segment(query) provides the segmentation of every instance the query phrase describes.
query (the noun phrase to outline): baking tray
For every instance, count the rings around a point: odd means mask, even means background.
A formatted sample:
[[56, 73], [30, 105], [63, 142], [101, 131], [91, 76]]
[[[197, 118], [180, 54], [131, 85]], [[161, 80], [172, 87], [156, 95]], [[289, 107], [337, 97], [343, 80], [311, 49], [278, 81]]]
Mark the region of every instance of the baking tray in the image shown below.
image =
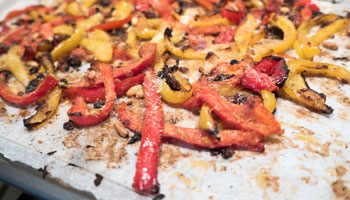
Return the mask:
[[[350, 108], [350, 87], [335, 80], [324, 78], [307, 78], [310, 87], [327, 95], [327, 103], [335, 109], [334, 113], [330, 115], [322, 115], [314, 113], [287, 100], [278, 99], [278, 108], [275, 114], [285, 130], [284, 136], [280, 137], [266, 137], [266, 149], [264, 153], [257, 153], [245, 151], [236, 151], [233, 158], [226, 160], [218, 156], [211, 156], [209, 151], [178, 143], [167, 142], [162, 145], [162, 153], [159, 165], [159, 180], [161, 187], [160, 192], [164, 194], [166, 199], [304, 199], [345, 199], [339, 188], [349, 187], [350, 181], [350, 152], [348, 148], [350, 141], [350, 117], [348, 113]], [[127, 141], [117, 136], [113, 128], [115, 112], [107, 121], [96, 127], [65, 131], [62, 127], [64, 122], [68, 121], [66, 112], [70, 105], [64, 101], [60, 106], [56, 116], [39, 130], [29, 132], [24, 128], [22, 123], [23, 115], [29, 115], [26, 111], [6, 105], [6, 113], [0, 117], [0, 152], [9, 161], [23, 163], [35, 169], [46, 169], [47, 176], [59, 180], [60, 184], [66, 185], [77, 190], [90, 192], [96, 199], [147, 199], [151, 197], [142, 196], [130, 189], [135, 169], [136, 155], [139, 144], [126, 145]], [[329, 41], [337, 42], [341, 49], [337, 51], [323, 51], [328, 52], [325, 56], [315, 58], [315, 60], [339, 64], [349, 69], [348, 61], [341, 60], [333, 61], [333, 57], [346, 57], [350, 56], [350, 50], [345, 48], [350, 42], [350, 38], [346, 36], [337, 36]], [[325, 1], [316, 1], [324, 12], [335, 12], [344, 16], [350, 9], [350, 0], [344, 0], [339, 2]], [[24, 7], [28, 4], [38, 3], [34, 1], [18, 1], [0, 1], [2, 16], [11, 9]], [[179, 111], [173, 108], [165, 107], [166, 115], [176, 116]], [[179, 125], [196, 126], [193, 119]]]

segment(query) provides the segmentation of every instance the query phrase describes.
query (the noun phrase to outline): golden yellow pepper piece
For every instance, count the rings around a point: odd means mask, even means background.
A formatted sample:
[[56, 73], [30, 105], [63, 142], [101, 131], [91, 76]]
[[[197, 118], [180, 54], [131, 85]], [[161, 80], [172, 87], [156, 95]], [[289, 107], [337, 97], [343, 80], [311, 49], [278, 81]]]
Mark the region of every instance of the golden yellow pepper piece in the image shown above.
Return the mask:
[[[339, 17], [331, 14], [332, 15], [323, 15], [315, 18], [309, 21], [303, 22], [299, 27], [297, 31], [297, 40], [294, 44], [294, 48], [297, 53], [301, 58], [306, 59], [312, 59], [314, 55], [318, 55], [321, 51], [318, 46], [325, 40], [329, 38], [344, 27], [347, 23], [347, 19], [339, 19]], [[312, 36], [310, 37], [307, 36], [310, 32], [313, 27], [324, 23], [332, 23], [320, 29]]]
[[130, 16], [134, 8], [133, 4], [130, 3], [126, 1], [122, 0], [123, 1], [119, 1], [115, 6], [115, 9], [112, 14], [112, 15], [116, 21], [124, 19]]
[[87, 30], [87, 29], [91, 28], [91, 27], [96, 25], [101, 24], [104, 18], [102, 14], [103, 13], [97, 13], [93, 15], [92, 16], [85, 20], [79, 21], [77, 23], [77, 29]]
[[243, 55], [247, 52], [248, 48], [252, 45], [251, 41], [254, 35], [254, 31], [258, 26], [259, 24], [255, 18], [255, 17], [250, 14], [248, 14], [245, 21], [244, 22], [241, 26], [239, 26], [235, 34], [234, 38], [238, 48], [241, 55]]
[[110, 41], [105, 40], [93, 39], [84, 38], [81, 43], [81, 46], [90, 51], [93, 52], [94, 56], [100, 61], [105, 62], [110, 62], [112, 59], [113, 52], [113, 48], [110, 42]]
[[210, 133], [214, 133], [213, 135], [215, 135], [216, 130], [217, 132], [217, 126], [211, 114], [211, 109], [207, 104], [203, 104], [201, 108], [199, 117], [198, 122], [198, 127], [201, 129]]
[[58, 57], [73, 50], [80, 45], [80, 44], [83, 39], [83, 38], [85, 31], [81, 29], [77, 29], [74, 34], [73, 34], [66, 40], [62, 42], [57, 46], [55, 47], [51, 53], [52, 58], [54, 61], [57, 60]]
[[262, 90], [260, 93], [261, 96], [263, 100], [263, 103], [265, 107], [268, 111], [272, 112], [276, 109], [277, 103], [274, 93], [271, 92], [266, 90]]
[[73, 34], [74, 30], [74, 28], [72, 26], [64, 24], [54, 27], [53, 28], [53, 33], [56, 34], [71, 35]]
[[83, 14], [83, 12], [82, 11], [79, 3], [75, 1], [74, 1], [70, 3], [69, 3], [66, 8], [66, 12], [71, 15], [76, 16], [82, 16]]
[[217, 18], [205, 20], [193, 21], [189, 21], [188, 25], [189, 24], [192, 27], [208, 27], [220, 24], [229, 25], [230, 23], [231, 22], [227, 19], [223, 17], [219, 17]]
[[97, 2], [97, 0], [83, 0], [82, 5], [84, 8], [89, 8]]
[[164, 81], [162, 84], [161, 92], [160, 93], [163, 100], [169, 103], [176, 104], [182, 103], [188, 99], [192, 96], [192, 89], [191, 85], [187, 79], [183, 77], [178, 73], [174, 73], [174, 75], [176, 79], [180, 84], [181, 86], [181, 90], [179, 91], [173, 91], [168, 84]]
[[0, 56], [1, 70], [7, 70], [11, 72], [22, 85], [26, 87], [29, 83], [34, 77], [30, 75], [22, 61], [20, 55], [20, 51], [18, 46], [15, 46], [11, 48], [7, 54]]

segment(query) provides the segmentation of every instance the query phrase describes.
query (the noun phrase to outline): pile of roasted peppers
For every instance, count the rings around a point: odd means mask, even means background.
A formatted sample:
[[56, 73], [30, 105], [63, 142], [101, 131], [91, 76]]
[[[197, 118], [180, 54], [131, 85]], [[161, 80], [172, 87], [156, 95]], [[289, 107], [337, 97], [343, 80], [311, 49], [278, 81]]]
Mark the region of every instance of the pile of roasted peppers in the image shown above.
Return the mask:
[[[317, 6], [309, 0], [286, 1], [280, 0], [236, 0], [230, 1], [208, 0], [89, 0], [77, 1], [65, 0], [58, 5], [50, 7], [38, 5], [10, 12], [2, 22], [0, 50], [0, 96], [12, 106], [25, 107], [37, 104], [35, 115], [23, 120], [24, 124], [29, 130], [36, 129], [53, 116], [62, 98], [71, 99], [73, 103], [67, 114], [71, 122], [80, 127], [97, 125], [106, 119], [114, 108], [121, 126], [135, 133], [133, 140], [141, 135], [141, 141], [133, 187], [140, 192], [153, 194], [158, 193], [157, 168], [162, 137], [174, 138], [183, 142], [210, 149], [233, 147], [260, 152], [264, 152], [264, 136], [283, 133], [281, 126], [272, 114], [276, 108], [276, 96], [286, 98], [320, 113], [329, 114], [334, 110], [325, 104], [326, 96], [309, 88], [304, 76], [325, 76], [337, 79], [348, 84], [350, 80], [350, 72], [344, 68], [332, 64], [313, 62], [313, 57], [321, 53], [320, 44], [338, 32], [349, 35], [349, 19], [331, 14], [322, 14]], [[191, 82], [185, 77], [191, 66], [179, 67], [180, 60], [215, 60], [215, 52], [207, 50], [212, 46], [229, 44], [231, 49], [235, 49], [235, 56], [225, 62], [219, 62], [207, 73], [203, 72], [197, 81]], [[182, 108], [199, 113], [198, 128], [185, 128], [164, 122], [163, 101], [169, 106]], [[130, 88], [143, 83], [142, 93], [146, 108], [143, 116], [130, 110], [126, 102], [120, 102], [115, 105], [116, 99], [126, 94]], [[90, 63], [91, 67], [84, 77], [77, 81], [73, 82], [57, 78], [59, 73], [69, 73], [73, 70], [78, 70], [83, 63]], [[183, 16], [194, 7], [200, 11], [193, 20], [184, 20]], [[294, 50], [299, 58], [288, 56], [284, 52]], [[311, 29], [320, 26], [316, 33], [309, 37]], [[177, 61], [171, 65], [168, 61], [172, 59]], [[88, 107], [91, 102], [95, 108]]]

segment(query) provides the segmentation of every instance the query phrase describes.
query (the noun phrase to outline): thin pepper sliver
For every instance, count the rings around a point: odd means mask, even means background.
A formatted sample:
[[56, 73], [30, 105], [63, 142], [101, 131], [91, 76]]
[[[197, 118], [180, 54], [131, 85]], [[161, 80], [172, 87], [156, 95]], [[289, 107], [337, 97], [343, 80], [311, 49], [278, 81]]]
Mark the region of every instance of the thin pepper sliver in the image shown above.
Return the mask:
[[2, 73], [0, 79], [0, 94], [6, 101], [19, 106], [27, 106], [33, 103], [34, 103], [44, 96], [50, 91], [54, 89], [58, 84], [58, 82], [53, 76], [49, 75], [47, 76], [43, 82], [39, 85], [37, 89], [30, 93], [20, 96], [13, 94], [8, 88], [6, 84], [5, 77]]
[[137, 159], [136, 168], [136, 172], [134, 178], [133, 188], [141, 192], [150, 193], [158, 193], [159, 189], [159, 186], [157, 178], [158, 166], [158, 161], [160, 153], [161, 140], [163, 132], [164, 126], [164, 120], [162, 104], [155, 73], [153, 70], [151, 70], [146, 72], [144, 83], [144, 90], [145, 96], [146, 110], [143, 129], [142, 130], [142, 137]]
[[130, 16], [121, 20], [109, 22], [102, 24], [96, 25], [90, 28], [88, 31], [93, 31], [91, 30], [97, 29], [106, 30], [104, 31], [110, 30], [121, 27], [125, 24], [129, 22], [134, 16], [135, 15], [130, 15]]
[[79, 96], [75, 99], [74, 103], [70, 110], [68, 110], [68, 115], [69, 119], [79, 126], [92, 126], [97, 124], [103, 121], [109, 114], [113, 108], [114, 102], [116, 98], [116, 94], [114, 81], [112, 68], [110, 64], [104, 63], [97, 63], [98, 67], [102, 73], [105, 90], [105, 98], [106, 102], [104, 108], [100, 110], [95, 112], [94, 114], [90, 114], [87, 112], [86, 105], [85, 101], [83, 97]]

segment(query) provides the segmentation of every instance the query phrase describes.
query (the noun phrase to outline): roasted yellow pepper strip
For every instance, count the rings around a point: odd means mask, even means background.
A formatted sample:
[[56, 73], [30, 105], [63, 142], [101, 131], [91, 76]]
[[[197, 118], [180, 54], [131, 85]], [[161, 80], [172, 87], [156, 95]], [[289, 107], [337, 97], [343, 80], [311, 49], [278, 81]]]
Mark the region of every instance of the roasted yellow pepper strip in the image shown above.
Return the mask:
[[75, 1], [73, 1], [67, 5], [66, 10], [67, 13], [73, 16], [82, 16], [83, 14], [83, 12], [82, 11], [79, 3]]
[[258, 45], [254, 48], [255, 52], [253, 59], [256, 62], [260, 61], [262, 58], [270, 55], [274, 53], [283, 53], [287, 50], [291, 48], [296, 40], [297, 34], [294, 24], [287, 18], [283, 16], [279, 16], [274, 14], [270, 17], [270, 22], [271, 26], [274, 26], [278, 28], [283, 32], [284, 36], [282, 41], [277, 43], [277, 44]]
[[[176, 79], [180, 84], [181, 86], [181, 90], [179, 91], [173, 91], [168, 84], [164, 81], [162, 84], [161, 92], [160, 93], [163, 100], [169, 103], [173, 104], [177, 104], [182, 103], [188, 99], [192, 96], [192, 89], [191, 85], [187, 79], [183, 77], [178, 73], [177, 72], [173, 74]], [[157, 70], [161, 70], [158, 64], [156, 71]]]
[[93, 52], [94, 56], [100, 61], [105, 62], [110, 62], [112, 59], [113, 52], [113, 48], [111, 43], [110, 40], [111, 40], [109, 35], [105, 32], [101, 30], [97, 29], [96, 28], [93, 32], [89, 33], [89, 38], [84, 38], [81, 43], [81, 46], [90, 51]]
[[180, 48], [176, 47], [166, 38], [165, 39], [165, 46], [168, 51], [174, 55], [184, 58], [189, 59], [199, 59], [204, 60], [206, 56], [206, 53], [203, 52], [199, 52], [194, 50], [190, 48], [189, 48], [185, 50], [181, 50]]
[[285, 17], [284, 16], [272, 15], [270, 19], [270, 21], [271, 25], [277, 27], [283, 31], [284, 36], [283, 41], [278, 44], [270, 47], [269, 48], [273, 50], [273, 53], [283, 53], [287, 50], [292, 47], [296, 39], [296, 30], [294, 25], [292, 21]]
[[192, 27], [208, 27], [220, 24], [229, 25], [230, 23], [231, 22], [227, 19], [223, 17], [219, 17], [217, 18], [205, 20], [194, 21], [190, 20], [188, 24]]
[[11, 72], [22, 85], [26, 87], [29, 83], [34, 77], [30, 75], [25, 66], [21, 60], [19, 46], [15, 46], [11, 48], [7, 54], [1, 56], [0, 59], [1, 66], [1, 70], [7, 70]]
[[82, 5], [83, 7], [88, 8], [89, 8], [97, 2], [97, 0], [83, 0]]
[[198, 127], [203, 130], [208, 132], [214, 135], [217, 130], [217, 126], [211, 114], [211, 110], [209, 106], [207, 104], [203, 104], [201, 108], [199, 117], [198, 122]]
[[241, 55], [245, 55], [248, 49], [251, 45], [254, 45], [251, 42], [254, 35], [254, 32], [251, 30], [255, 30], [258, 26], [259, 25], [255, 17], [250, 14], [248, 14], [243, 24], [239, 26], [235, 34], [234, 38], [238, 48]]
[[[339, 19], [339, 17], [335, 15], [322, 15], [324, 16], [317, 17], [307, 22], [303, 22], [300, 26], [297, 31], [297, 40], [294, 44], [294, 48], [297, 53], [301, 58], [306, 59], [312, 59], [316, 55], [318, 55], [321, 51], [318, 46], [325, 40], [329, 38], [346, 25], [348, 19]], [[319, 24], [328, 23], [332, 22], [332, 23], [324, 27], [319, 29], [313, 36], [307, 37], [313, 27]]]
[[64, 24], [57, 26], [53, 28], [53, 33], [56, 34], [71, 35], [73, 34], [74, 30], [74, 28], [72, 26]]
[[[34, 115], [26, 119], [23, 120], [24, 124], [29, 130], [41, 128], [40, 127], [46, 123], [44, 123], [54, 115], [58, 107], [62, 94], [62, 90], [60, 87], [57, 87], [49, 94], [42, 100], [46, 101], [40, 105], [39, 104], [39, 109], [36, 109], [37, 111]], [[54, 67], [52, 62], [49, 57], [49, 56], [44, 54], [39, 58], [43, 64], [49, 74], [55, 77], [54, 72]]]
[[83, 39], [85, 31], [82, 29], [77, 29], [74, 34], [73, 34], [66, 40], [62, 42], [57, 46], [55, 47], [51, 53], [52, 58], [54, 61], [58, 59], [57, 58], [64, 54], [69, 52], [73, 50], [80, 45], [80, 44]]
[[277, 103], [276, 98], [274, 94], [274, 93], [271, 92], [266, 90], [262, 90], [260, 93], [261, 96], [263, 100], [263, 103], [266, 109], [271, 112], [274, 112], [275, 108], [276, 110]]
[[288, 62], [288, 68], [295, 73], [303, 73], [303, 75], [308, 76], [324, 76], [332, 78], [335, 78], [343, 82], [350, 83], [350, 72], [343, 67], [331, 64], [325, 63], [314, 62], [305, 60], [292, 60]]
[[299, 63], [295, 61], [289, 61], [287, 64], [290, 71], [288, 78], [285, 83], [283, 87], [278, 92], [281, 97], [288, 98], [313, 110], [327, 114], [332, 113], [333, 109], [325, 104], [326, 99], [325, 95], [319, 93], [309, 88], [304, 78], [301, 74], [298, 68]]
[[133, 10], [134, 9], [133, 4], [129, 3], [130, 2], [124, 1], [123, 0], [116, 3], [116, 4], [114, 8], [116, 8], [115, 9], [112, 14], [112, 15], [116, 21], [118, 21], [126, 18], [130, 16]]
[[97, 13], [93, 15], [92, 16], [85, 20], [79, 21], [77, 23], [77, 29], [87, 30], [96, 25], [101, 24], [104, 18], [103, 14], [99, 13]]

